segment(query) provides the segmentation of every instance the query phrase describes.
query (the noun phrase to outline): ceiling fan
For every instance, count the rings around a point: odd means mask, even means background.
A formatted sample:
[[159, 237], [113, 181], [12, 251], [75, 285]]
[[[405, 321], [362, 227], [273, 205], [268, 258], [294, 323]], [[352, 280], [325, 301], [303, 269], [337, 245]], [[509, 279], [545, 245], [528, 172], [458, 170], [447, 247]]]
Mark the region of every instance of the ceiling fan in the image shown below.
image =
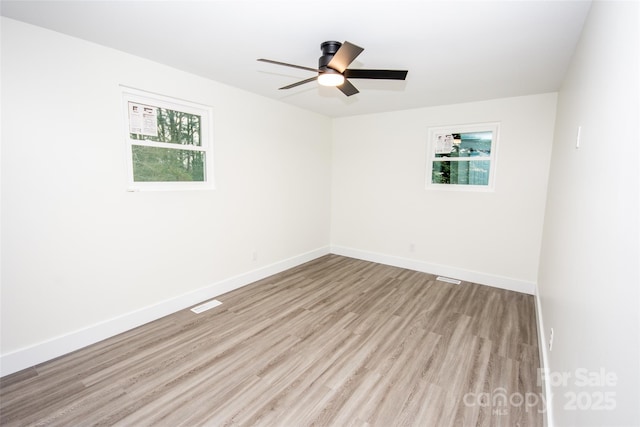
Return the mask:
[[317, 68], [306, 67], [262, 58], [258, 59], [258, 61], [291, 67], [316, 72], [316, 76], [279, 88], [280, 89], [289, 89], [317, 80], [320, 85], [336, 87], [343, 92], [346, 96], [350, 96], [359, 93], [358, 89], [346, 79], [376, 79], [405, 80], [408, 70], [402, 70], [350, 69], [347, 68], [364, 49], [346, 41], [342, 43], [335, 41], [327, 41], [321, 44], [322, 55], [319, 59]]

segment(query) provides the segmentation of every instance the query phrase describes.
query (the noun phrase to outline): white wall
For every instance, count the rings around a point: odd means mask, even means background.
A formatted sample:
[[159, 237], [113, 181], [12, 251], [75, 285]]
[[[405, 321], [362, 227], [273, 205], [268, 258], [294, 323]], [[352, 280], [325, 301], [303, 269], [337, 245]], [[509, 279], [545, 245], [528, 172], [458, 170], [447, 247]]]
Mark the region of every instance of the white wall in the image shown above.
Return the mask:
[[[332, 250], [343, 253], [431, 272], [532, 293], [536, 282], [544, 209], [546, 187], [556, 104], [556, 94], [538, 95], [335, 119], [333, 125]], [[501, 122], [497, 164], [497, 178], [494, 192], [468, 192], [425, 190], [427, 134], [429, 127], [480, 122]]]
[[[1, 340], [3, 373], [41, 361], [42, 355], [52, 357], [73, 347], [130, 326], [132, 321], [144, 321], [215, 292], [215, 284], [239, 285], [238, 275], [255, 278], [254, 272], [272, 273], [275, 269], [329, 252], [331, 119], [145, 60], [2, 17], [2, 263]], [[209, 105], [214, 113], [215, 191], [126, 193], [125, 146], [123, 139], [120, 84]], [[75, 337], [54, 348], [44, 349], [52, 340], [59, 343], [67, 336]], [[35, 346], [38, 354], [28, 361], [28, 350]]]
[[[547, 368], [556, 376], [567, 374], [567, 387], [558, 386], [552, 388], [554, 408], [552, 418], [556, 426], [640, 426], [639, 317], [640, 308], [639, 199], [639, 125], [640, 69], [638, 63], [640, 50], [638, 29], [640, 8], [638, 2], [594, 2], [580, 41], [559, 95], [557, 123], [554, 140], [539, 276], [539, 299], [546, 338], [554, 327], [554, 347], [547, 355]], [[617, 375], [616, 384], [602, 387], [581, 386], [581, 372], [576, 369], [584, 369], [591, 373], [604, 372]], [[602, 402], [603, 393], [613, 393], [614, 410], [595, 410], [587, 403], [598, 402], [609, 408], [610, 402]], [[587, 410], [571, 410], [571, 396], [580, 398]], [[577, 126], [582, 126], [580, 149], [575, 149]]]

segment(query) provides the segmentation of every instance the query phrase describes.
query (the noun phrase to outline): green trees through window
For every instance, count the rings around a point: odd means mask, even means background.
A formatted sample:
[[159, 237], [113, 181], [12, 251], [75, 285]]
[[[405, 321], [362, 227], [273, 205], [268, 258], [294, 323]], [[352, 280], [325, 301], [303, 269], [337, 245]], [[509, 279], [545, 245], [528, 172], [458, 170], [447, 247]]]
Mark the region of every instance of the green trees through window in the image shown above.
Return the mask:
[[129, 181], [132, 189], [167, 189], [212, 188], [211, 169], [212, 156], [211, 152], [210, 129], [211, 111], [208, 107], [188, 102], [147, 93], [132, 89], [125, 89], [123, 93], [124, 106], [126, 110], [126, 138], [129, 160]]
[[[159, 147], [137, 145], [132, 141], [132, 154], [134, 181], [138, 182], [191, 181], [205, 181], [205, 153], [201, 151]], [[130, 138], [134, 141], [150, 141], [189, 146], [201, 146], [201, 116], [184, 112], [163, 108], [156, 108], [157, 135], [148, 135], [140, 133], [130, 133]]]
[[169, 182], [192, 181], [205, 181], [204, 166], [205, 158], [204, 153], [192, 151], [132, 145], [132, 154], [134, 181], [139, 182]]

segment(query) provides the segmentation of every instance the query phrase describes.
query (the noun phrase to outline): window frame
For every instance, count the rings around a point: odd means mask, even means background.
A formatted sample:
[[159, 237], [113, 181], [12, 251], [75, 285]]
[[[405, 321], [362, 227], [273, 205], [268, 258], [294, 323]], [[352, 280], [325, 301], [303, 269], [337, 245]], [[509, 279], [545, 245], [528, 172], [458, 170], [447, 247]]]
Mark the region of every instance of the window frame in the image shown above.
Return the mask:
[[[425, 189], [431, 190], [465, 191], [480, 192], [491, 192], [495, 191], [495, 181], [497, 166], [497, 156], [500, 128], [500, 122], [488, 122], [482, 123], [430, 127], [428, 130], [426, 174], [425, 181]], [[439, 135], [444, 135], [466, 133], [485, 132], [492, 131], [491, 152], [489, 156], [473, 158], [469, 157], [436, 157], [436, 140]], [[453, 184], [437, 183], [432, 182], [433, 170], [433, 162], [445, 162], [443, 161], [456, 162], [467, 162], [470, 164], [474, 161], [489, 161], [488, 185]]]
[[[122, 86], [123, 129], [126, 151], [127, 185], [127, 191], [134, 192], [143, 191], [207, 190], [215, 190], [213, 170], [212, 108], [202, 104]], [[198, 146], [131, 138], [130, 131], [129, 102], [183, 112], [200, 116], [200, 145]], [[202, 152], [205, 158], [204, 165], [204, 181], [134, 181], [133, 146], [152, 147]]]

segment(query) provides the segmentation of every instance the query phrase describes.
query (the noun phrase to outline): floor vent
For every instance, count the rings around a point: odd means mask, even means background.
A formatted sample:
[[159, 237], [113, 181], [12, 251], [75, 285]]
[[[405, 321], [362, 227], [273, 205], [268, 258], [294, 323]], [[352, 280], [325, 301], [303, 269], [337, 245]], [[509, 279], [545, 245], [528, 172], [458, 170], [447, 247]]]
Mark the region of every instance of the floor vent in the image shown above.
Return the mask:
[[199, 314], [210, 309], [220, 305], [223, 303], [219, 301], [214, 299], [215, 300], [212, 300], [192, 308], [191, 307], [191, 311], [197, 314]]
[[453, 284], [461, 284], [461, 281], [459, 280], [446, 277], [438, 276], [436, 279], [436, 280]]

